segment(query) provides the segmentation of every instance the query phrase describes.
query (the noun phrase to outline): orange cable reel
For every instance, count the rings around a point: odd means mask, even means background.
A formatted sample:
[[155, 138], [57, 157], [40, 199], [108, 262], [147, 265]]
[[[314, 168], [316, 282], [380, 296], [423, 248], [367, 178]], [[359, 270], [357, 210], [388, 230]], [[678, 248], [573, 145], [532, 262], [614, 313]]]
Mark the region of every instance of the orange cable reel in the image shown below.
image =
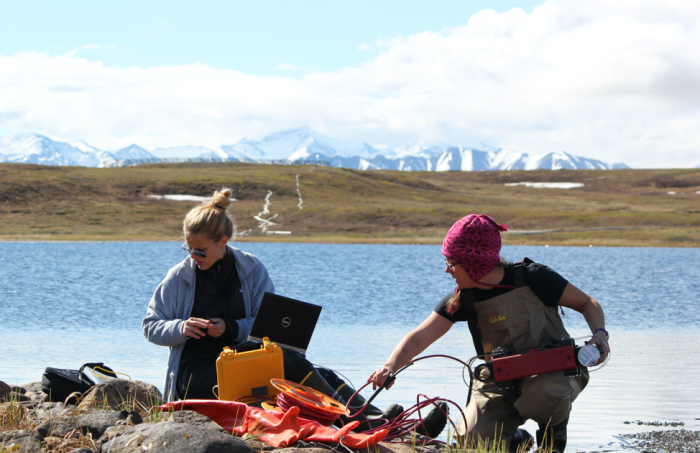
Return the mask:
[[280, 391], [294, 400], [310, 406], [313, 408], [333, 414], [342, 415], [346, 415], [346, 408], [342, 403], [312, 388], [299, 384], [281, 379], [271, 379], [271, 384]]

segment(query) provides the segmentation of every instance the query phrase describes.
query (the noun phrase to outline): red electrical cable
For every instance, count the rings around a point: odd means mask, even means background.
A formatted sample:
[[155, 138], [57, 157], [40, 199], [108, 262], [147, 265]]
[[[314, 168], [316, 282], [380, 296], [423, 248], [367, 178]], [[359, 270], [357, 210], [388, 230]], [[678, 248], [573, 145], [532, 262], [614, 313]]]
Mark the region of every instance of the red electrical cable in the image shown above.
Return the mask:
[[312, 388], [302, 385], [280, 379], [272, 379], [270, 383], [280, 391], [277, 397], [278, 406], [286, 412], [292, 407], [298, 407], [300, 411], [299, 415], [305, 418], [316, 421], [325, 426], [329, 426], [339, 418], [340, 414], [346, 413], [346, 408], [343, 404], [320, 392]]
[[299, 416], [307, 419], [316, 421], [325, 426], [329, 426], [340, 417], [338, 415], [324, 410], [315, 405], [309, 404], [289, 396], [284, 392], [280, 392], [277, 397], [277, 403], [280, 408], [286, 412], [292, 407], [299, 407]]
[[[364, 420], [362, 420], [358, 430], [370, 434], [382, 429], [386, 429], [390, 432], [385, 438], [386, 441], [401, 437], [414, 431], [416, 427], [423, 423], [423, 419], [421, 415], [420, 410], [430, 406], [437, 408], [445, 415], [456, 433], [457, 429], [454, 423], [437, 404], [438, 401], [443, 401], [453, 405], [462, 416], [466, 427], [466, 418], [460, 406], [453, 401], [438, 397], [434, 398], [430, 398], [420, 393], [417, 397], [417, 404], [407, 409], [392, 421], [385, 420], [383, 424], [366, 430], [362, 430], [362, 425], [378, 419], [370, 420], [363, 416]], [[351, 420], [360, 417], [365, 408], [369, 405], [369, 401], [355, 412], [354, 414], [350, 414], [350, 404], [357, 394], [371, 383], [370, 380], [353, 394], [347, 402], [348, 411], [348, 415]], [[437, 354], [420, 357], [414, 360], [411, 363], [430, 358], [446, 358], [454, 360], [469, 368], [468, 364], [461, 360], [451, 356]], [[416, 413], [418, 413], [418, 419], [408, 419]], [[394, 376], [407, 367], [408, 365], [399, 370]], [[422, 403], [420, 397], [426, 398]]]

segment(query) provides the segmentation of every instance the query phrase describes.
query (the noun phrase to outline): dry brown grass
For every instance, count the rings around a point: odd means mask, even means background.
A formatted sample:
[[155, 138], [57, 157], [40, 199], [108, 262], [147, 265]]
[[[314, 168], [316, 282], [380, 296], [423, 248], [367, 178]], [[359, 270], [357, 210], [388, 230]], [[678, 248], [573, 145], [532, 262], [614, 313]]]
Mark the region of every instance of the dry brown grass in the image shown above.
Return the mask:
[[[227, 163], [189, 163], [149, 165], [106, 169], [0, 164], [0, 240], [177, 240], [181, 235], [181, 223], [185, 213], [197, 203], [151, 199], [147, 195], [179, 194], [208, 195], [222, 186], [231, 186], [238, 201], [231, 206], [240, 230], [253, 229], [258, 223], [251, 217], [261, 211], [266, 192], [273, 191], [271, 213], [279, 213], [275, 229], [293, 231], [291, 236], [249, 236], [238, 240], [314, 242], [410, 243], [439, 243], [452, 222], [471, 212], [488, 213], [512, 230], [503, 237], [506, 244], [610, 245], [623, 246], [700, 246], [700, 169], [682, 170], [431, 172], [364, 171], [308, 166], [282, 166]], [[567, 190], [506, 187], [504, 183], [527, 181], [556, 182], [584, 182], [584, 188]], [[295, 174], [300, 176], [303, 209], [297, 209]], [[538, 234], [518, 233], [526, 230], [557, 230]]]

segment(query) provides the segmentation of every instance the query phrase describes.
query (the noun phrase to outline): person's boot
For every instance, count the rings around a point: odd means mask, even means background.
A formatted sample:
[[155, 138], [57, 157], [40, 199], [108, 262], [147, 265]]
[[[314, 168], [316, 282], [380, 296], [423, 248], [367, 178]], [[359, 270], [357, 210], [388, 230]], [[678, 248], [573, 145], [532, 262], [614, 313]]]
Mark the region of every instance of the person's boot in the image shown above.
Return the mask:
[[[357, 429], [360, 431], [365, 431], [367, 430], [381, 427], [391, 422], [404, 412], [404, 408], [398, 404], [390, 404], [385, 410], [384, 412], [377, 417], [373, 417], [369, 418], [364, 416], [364, 412], [358, 416], [346, 419], [350, 421], [356, 420], [361, 422]], [[342, 414], [340, 418], [343, 418]]]
[[309, 387], [322, 393], [336, 400], [345, 405], [345, 401], [337, 394], [329, 383], [319, 374], [317, 370], [309, 372], [299, 384]]
[[537, 430], [536, 435], [538, 447], [546, 452], [552, 451], [558, 453], [564, 453], [567, 442], [567, 432], [568, 418], [558, 424], [553, 426], [549, 426], [546, 424], [539, 424], [539, 430]]
[[432, 438], [436, 438], [444, 429], [447, 423], [448, 417], [448, 404], [444, 401], [440, 401], [431, 410], [419, 425], [417, 425], [415, 429], [416, 433]]
[[404, 407], [398, 404], [390, 404], [385, 410], [378, 418], [384, 419], [390, 422], [395, 419], [404, 412]]
[[515, 433], [511, 438], [509, 449], [510, 453], [526, 452], [530, 450], [534, 443], [534, 440], [531, 434], [527, 431], [523, 429], [518, 429]]

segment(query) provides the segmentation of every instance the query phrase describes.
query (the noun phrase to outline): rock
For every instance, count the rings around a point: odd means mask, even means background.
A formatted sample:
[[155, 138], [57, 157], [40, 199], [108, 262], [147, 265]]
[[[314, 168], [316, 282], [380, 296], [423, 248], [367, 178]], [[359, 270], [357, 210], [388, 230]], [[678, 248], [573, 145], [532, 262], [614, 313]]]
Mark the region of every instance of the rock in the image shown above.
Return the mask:
[[28, 392], [42, 392], [41, 386], [41, 382], [37, 381], [35, 382], [34, 382], [22, 384], [19, 386], [23, 388]]
[[102, 452], [139, 453], [146, 451], [150, 453], [229, 453], [254, 453], [251, 447], [237, 437], [197, 426], [174, 422], [164, 422], [162, 423], [138, 425], [129, 429], [125, 433], [102, 446]]
[[11, 388], [9, 385], [2, 381], [0, 381], [0, 400], [3, 400], [6, 396], [10, 394], [11, 390]]
[[265, 442], [257, 441], [259, 440], [254, 440], [254, 438], [250, 438], [245, 440], [246, 443], [257, 452], [275, 450], [275, 448]]
[[41, 382], [29, 382], [31, 383], [19, 385], [11, 388], [14, 390], [19, 392], [23, 395], [27, 397], [31, 401], [35, 403], [42, 403], [47, 400], [49, 396], [41, 390]]
[[96, 445], [101, 450], [102, 445], [123, 434], [129, 429], [131, 428], [131, 426], [125, 425], [119, 425], [115, 426], [112, 426], [108, 428], [101, 437], [97, 440]]
[[44, 393], [41, 389], [41, 382], [33, 382], [31, 383], [23, 384], [17, 387], [21, 389], [21, 393], [27, 397], [33, 402], [39, 403], [43, 402], [48, 399], [48, 395]]
[[82, 412], [91, 410], [108, 408], [113, 410], [132, 409], [137, 408], [143, 410], [147, 409], [155, 405], [161, 404], [162, 399], [162, 395], [158, 389], [151, 384], [144, 383], [139, 381], [131, 381], [123, 379], [114, 379], [94, 386], [84, 395], [83, 399], [78, 406], [78, 410]]
[[0, 452], [11, 452], [15, 451], [25, 453], [39, 453], [41, 450], [41, 438], [36, 435], [33, 431], [27, 430], [18, 430], [16, 431], [0, 432]]
[[185, 410], [172, 412], [168, 418], [169, 421], [188, 424], [201, 427], [207, 429], [221, 432], [226, 434], [230, 434], [227, 431], [209, 418], [195, 411]]
[[121, 420], [125, 425], [129, 414], [127, 411], [96, 411], [89, 413], [76, 416], [62, 416], [58, 418], [47, 420], [35, 428], [35, 432], [42, 437], [54, 436], [55, 437], [62, 437], [76, 430], [86, 435], [90, 434], [94, 440], [99, 439], [110, 426], [116, 426]]
[[25, 393], [25, 396], [29, 397], [32, 401], [38, 403], [36, 404], [40, 404], [46, 402], [51, 402], [49, 395], [40, 391], [40, 392], [27, 391], [27, 393]]
[[75, 406], [71, 405], [64, 405], [64, 403], [57, 403], [45, 402], [40, 404], [31, 411], [30, 415], [37, 423], [41, 423], [49, 419], [67, 415], [72, 415], [75, 410]]
[[27, 391], [26, 389], [20, 386], [10, 386], [12, 392], [16, 392], [21, 394], [25, 394]]
[[32, 400], [27, 396], [18, 392], [12, 391], [11, 391], [3, 397], [0, 397], [0, 401], [5, 402], [27, 402]]
[[139, 412], [132, 410], [128, 412], [128, 416], [126, 421], [128, 425], [136, 425], [141, 424], [143, 423], [143, 419]]

